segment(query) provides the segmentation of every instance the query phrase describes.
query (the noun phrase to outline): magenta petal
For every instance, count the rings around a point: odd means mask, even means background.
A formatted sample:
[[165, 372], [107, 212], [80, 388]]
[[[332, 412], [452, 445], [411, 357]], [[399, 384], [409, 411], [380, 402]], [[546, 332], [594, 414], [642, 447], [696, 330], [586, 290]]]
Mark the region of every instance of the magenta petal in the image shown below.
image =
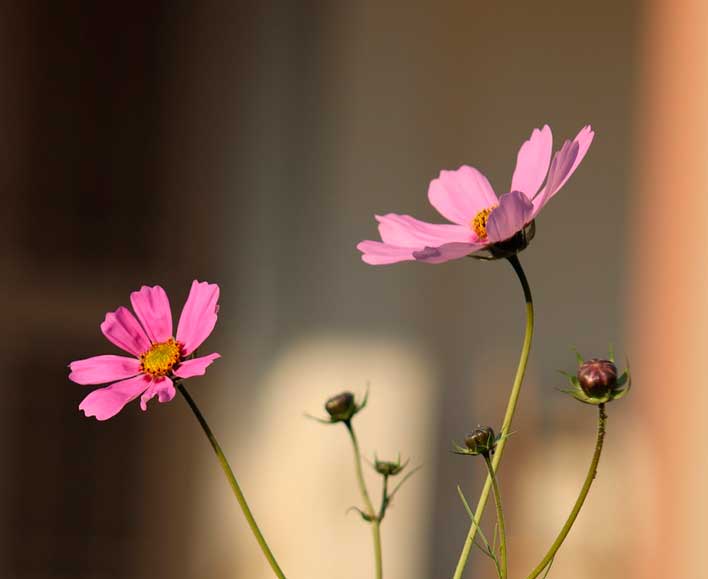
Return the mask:
[[551, 164], [546, 184], [533, 200], [534, 210], [534, 218], [551, 198], [560, 190], [577, 168], [585, 156], [594, 137], [594, 133], [589, 125], [581, 129], [573, 141], [566, 141], [562, 147], [555, 155]]
[[135, 358], [131, 358], [113, 355], [100, 355], [86, 359], [71, 362], [69, 366], [71, 370], [69, 379], [78, 384], [87, 385], [107, 383], [131, 377], [137, 375], [140, 371], [140, 361]]
[[120, 348], [136, 356], [139, 356], [150, 348], [151, 344], [144, 331], [131, 312], [126, 307], [119, 307], [115, 312], [111, 312], [106, 315], [104, 322], [100, 326], [103, 333], [107, 339]]
[[484, 175], [472, 167], [463, 165], [457, 171], [441, 171], [439, 177], [430, 182], [428, 194], [429, 201], [438, 212], [449, 220], [460, 225], [468, 226], [477, 214], [482, 210], [496, 205], [498, 201], [493, 189]]
[[413, 254], [414, 248], [399, 247], [376, 241], [366, 240], [361, 242], [357, 245], [357, 249], [362, 253], [362, 260], [366, 263], [372, 265], [385, 265], [405, 261], [410, 261], [414, 260]]
[[522, 192], [514, 191], [504, 195], [500, 199], [498, 207], [493, 210], [489, 216], [486, 227], [487, 233], [487, 238], [489, 243], [496, 243], [508, 239], [523, 228], [532, 219], [533, 205], [529, 199]]
[[143, 394], [141, 395], [140, 406], [143, 411], [147, 411], [147, 403], [157, 395], [159, 403], [165, 403], [170, 401], [175, 397], [176, 393], [173, 383], [168, 377], [161, 377], [153, 380]]
[[379, 226], [379, 232], [384, 243], [399, 247], [405, 247], [420, 248], [426, 246], [438, 246], [446, 243], [459, 242], [468, 243], [472, 241], [473, 235], [470, 227], [453, 224], [433, 224], [421, 221], [407, 215], [401, 215], [390, 213], [382, 216], [376, 216]]
[[172, 337], [172, 316], [168, 297], [163, 288], [159, 286], [149, 287], [143, 285], [139, 291], [132, 292], [130, 297], [133, 308], [139, 320], [146, 332], [150, 340], [154, 343], [164, 342]]
[[206, 368], [215, 360], [221, 357], [219, 353], [213, 353], [206, 356], [195, 358], [182, 362], [177, 369], [173, 371], [174, 375], [181, 378], [188, 378], [196, 376], [203, 376], [206, 372]]
[[219, 285], [194, 280], [189, 295], [182, 311], [178, 325], [176, 339], [184, 346], [184, 354], [188, 355], [201, 345], [212, 332], [217, 320], [217, 303], [219, 296]]
[[418, 261], [433, 264], [438, 264], [464, 257], [482, 248], [483, 244], [467, 243], [450, 243], [437, 247], [427, 247], [422, 250], [413, 253], [414, 258]]
[[549, 125], [544, 125], [543, 129], [534, 129], [529, 139], [523, 143], [518, 153], [516, 166], [512, 178], [511, 191], [521, 191], [530, 199], [534, 197], [542, 185], [548, 171], [552, 152], [552, 134]]
[[150, 379], [144, 375], [140, 375], [110, 385], [106, 387], [92, 391], [79, 405], [79, 409], [83, 411], [87, 417], [94, 416], [101, 421], [106, 420], [116, 415], [125, 405], [139, 396], [150, 384]]

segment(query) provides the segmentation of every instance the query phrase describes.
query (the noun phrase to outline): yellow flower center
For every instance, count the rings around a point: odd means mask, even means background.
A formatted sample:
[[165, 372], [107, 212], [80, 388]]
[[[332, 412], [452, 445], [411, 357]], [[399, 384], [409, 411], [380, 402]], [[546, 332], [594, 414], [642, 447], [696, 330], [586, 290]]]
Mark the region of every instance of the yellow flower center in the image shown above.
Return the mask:
[[164, 342], [153, 344], [149, 350], [140, 356], [140, 372], [156, 377], [164, 376], [181, 360], [181, 349], [180, 344], [171, 338]]
[[477, 214], [471, 222], [470, 225], [471, 228], [477, 236], [481, 239], [486, 239], [487, 235], [486, 227], [489, 216], [495, 207], [491, 207], [482, 210]]

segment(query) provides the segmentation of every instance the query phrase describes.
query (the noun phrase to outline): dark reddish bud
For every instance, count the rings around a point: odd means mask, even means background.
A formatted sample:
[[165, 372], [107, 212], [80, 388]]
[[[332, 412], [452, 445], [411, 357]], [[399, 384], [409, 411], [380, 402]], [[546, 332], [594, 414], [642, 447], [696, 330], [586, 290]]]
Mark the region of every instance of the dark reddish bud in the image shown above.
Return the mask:
[[593, 398], [601, 398], [607, 395], [610, 391], [614, 389], [617, 383], [618, 374], [616, 366], [614, 363], [608, 360], [594, 358], [582, 363], [577, 373], [577, 378], [581, 388], [586, 395]]
[[472, 454], [478, 454], [487, 455], [493, 452], [496, 442], [495, 433], [491, 427], [479, 427], [466, 436], [464, 440], [466, 447], [470, 450]]
[[354, 396], [351, 392], [345, 391], [328, 399], [325, 404], [325, 409], [334, 421], [343, 421], [348, 420], [353, 416], [357, 409], [354, 398]]

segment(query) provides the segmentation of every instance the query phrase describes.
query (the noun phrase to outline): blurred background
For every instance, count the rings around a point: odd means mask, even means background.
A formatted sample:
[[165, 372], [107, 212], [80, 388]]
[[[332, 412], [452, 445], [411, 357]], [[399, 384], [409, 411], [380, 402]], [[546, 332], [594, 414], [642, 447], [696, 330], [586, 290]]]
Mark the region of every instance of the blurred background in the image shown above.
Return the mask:
[[[346, 508], [359, 504], [346, 430], [307, 421], [302, 413], [321, 413], [324, 399], [346, 388], [362, 396], [370, 383], [370, 404], [356, 421], [366, 457], [394, 458], [399, 453], [424, 467], [400, 492], [382, 527], [387, 578], [451, 578], [469, 524], [454, 487], [459, 483], [474, 501], [483, 479], [481, 463], [450, 454], [450, 445], [479, 423], [500, 424], [520, 347], [524, 324], [521, 290], [508, 263], [466, 260], [435, 266], [412, 263], [376, 268], [361, 263], [355, 244], [377, 236], [373, 214], [394, 211], [436, 221], [426, 189], [439, 170], [472, 163], [503, 193], [509, 185], [518, 147], [535, 127], [550, 123], [558, 145], [590, 122], [597, 136], [582, 166], [537, 221], [537, 237], [521, 257], [535, 295], [538, 320], [530, 367], [500, 478], [509, 520], [512, 576], [525, 577], [554, 539], [582, 483], [594, 445], [595, 413], [554, 390], [563, 384], [557, 369], [574, 369], [573, 345], [588, 357], [605, 355], [609, 341], [631, 358], [636, 390], [610, 408], [608, 440], [597, 483], [550, 576], [584, 578], [708, 577], [705, 412], [708, 394], [700, 382], [708, 339], [708, 5], [698, 0], [562, 2], [393, 1], [261, 2], [3, 2], [0, 6], [0, 238], [3, 394], [0, 424], [0, 577], [12, 579], [267, 578], [271, 575], [197, 424], [180, 398], [142, 413], [135, 402], [104, 424], [84, 417], [76, 407], [90, 389], [67, 381], [67, 365], [71, 360], [117, 351], [100, 334], [99, 322], [144, 283], [166, 287], [176, 318], [193, 278], [221, 284], [220, 322], [206, 347], [224, 356], [189, 387], [225, 448], [272, 548], [289, 577], [358, 579], [373, 576], [369, 528]], [[464, 577], [493, 578], [491, 562], [475, 552]]]

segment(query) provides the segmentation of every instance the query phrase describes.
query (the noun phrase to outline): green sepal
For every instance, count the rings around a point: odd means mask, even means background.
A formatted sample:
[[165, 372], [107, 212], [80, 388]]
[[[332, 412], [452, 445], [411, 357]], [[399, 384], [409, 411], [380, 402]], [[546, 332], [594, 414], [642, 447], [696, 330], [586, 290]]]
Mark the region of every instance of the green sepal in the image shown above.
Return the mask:
[[575, 347], [572, 348], [572, 349], [576, 356], [577, 361], [578, 363], [578, 367], [582, 366], [583, 362], [585, 361], [583, 357]]
[[615, 387], [612, 392], [611, 397], [612, 400], [616, 400], [621, 398], [625, 396], [630, 390], [632, 385], [631, 374], [629, 366], [629, 362], [627, 359], [627, 367], [623, 373], [618, 379]]

